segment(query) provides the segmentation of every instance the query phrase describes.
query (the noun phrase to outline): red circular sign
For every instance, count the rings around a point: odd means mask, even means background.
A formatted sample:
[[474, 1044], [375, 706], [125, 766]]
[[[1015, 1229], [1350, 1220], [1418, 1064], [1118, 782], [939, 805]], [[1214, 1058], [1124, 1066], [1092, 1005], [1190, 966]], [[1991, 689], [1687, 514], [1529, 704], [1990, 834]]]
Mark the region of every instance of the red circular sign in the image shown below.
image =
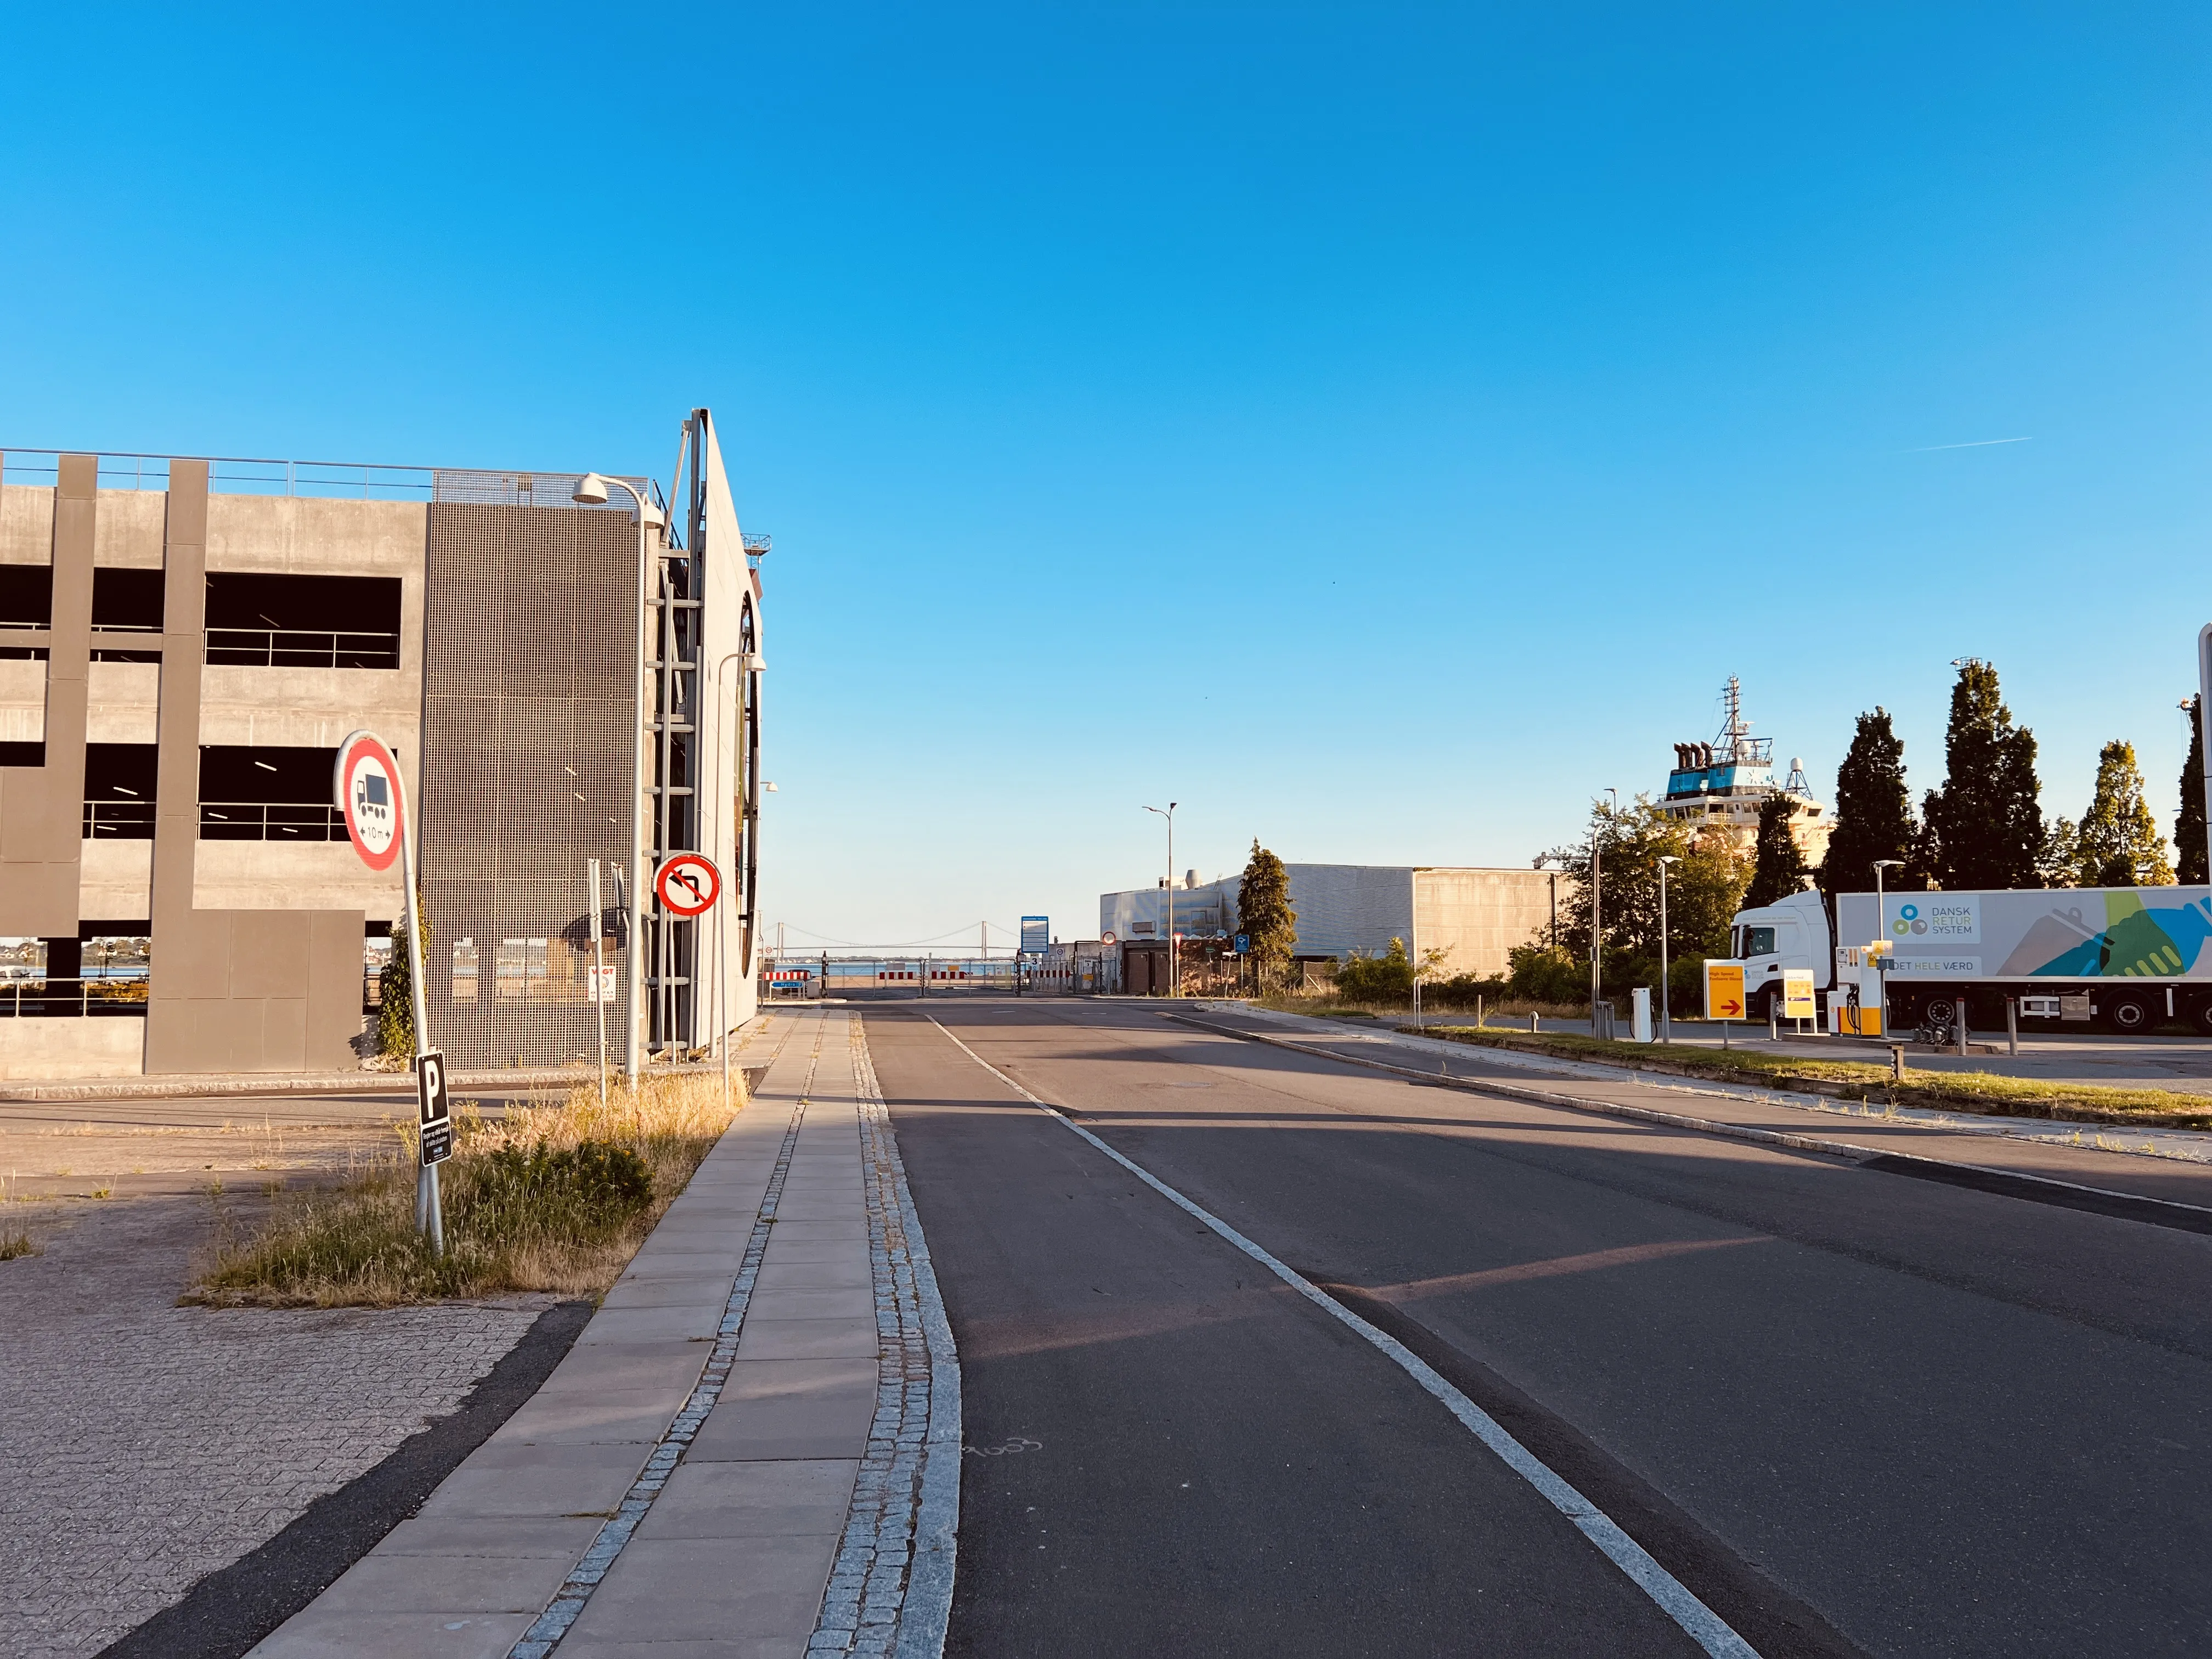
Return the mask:
[[713, 907], [720, 895], [720, 878], [715, 865], [702, 854], [687, 852], [673, 854], [660, 866], [655, 879], [655, 890], [664, 908], [678, 916], [697, 917]]
[[352, 733], [339, 748], [335, 780], [336, 804], [344, 817], [350, 842], [370, 870], [388, 871], [400, 854], [404, 831], [399, 766], [387, 747], [372, 733], [363, 731]]

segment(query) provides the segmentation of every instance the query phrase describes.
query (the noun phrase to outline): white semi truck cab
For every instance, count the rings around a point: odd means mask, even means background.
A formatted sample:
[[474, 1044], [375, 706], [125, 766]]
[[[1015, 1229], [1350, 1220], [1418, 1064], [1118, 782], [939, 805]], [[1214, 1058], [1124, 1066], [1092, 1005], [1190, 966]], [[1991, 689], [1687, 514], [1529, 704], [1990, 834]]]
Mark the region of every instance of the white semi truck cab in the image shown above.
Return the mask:
[[1731, 919], [1730, 956], [1744, 965], [1745, 1018], [1756, 1021], [1765, 1018], [1769, 998], [1780, 1001], [1784, 969], [1811, 969], [1816, 990], [1830, 989], [1834, 975], [1834, 951], [1826, 909], [1820, 893], [1809, 890], [1790, 895], [1772, 904], [1740, 911]]

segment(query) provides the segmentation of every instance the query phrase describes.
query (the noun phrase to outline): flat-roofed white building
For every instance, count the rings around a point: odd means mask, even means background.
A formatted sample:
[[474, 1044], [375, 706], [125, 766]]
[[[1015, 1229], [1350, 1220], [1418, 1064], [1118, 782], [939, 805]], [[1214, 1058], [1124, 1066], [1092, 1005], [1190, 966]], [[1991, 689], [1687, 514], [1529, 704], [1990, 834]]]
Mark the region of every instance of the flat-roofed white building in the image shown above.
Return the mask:
[[[1347, 958], [1356, 951], [1381, 956], [1395, 937], [1420, 952], [1442, 951], [1437, 973], [1492, 977], [1504, 975], [1510, 949], [1546, 937], [1556, 921], [1557, 873], [1517, 867], [1392, 866], [1291, 863], [1287, 865], [1291, 908], [1297, 917], [1294, 957], [1312, 960]], [[1156, 887], [1101, 895], [1099, 937], [1128, 945], [1166, 941], [1170, 889]], [[1237, 933], [1237, 896], [1242, 878], [1233, 877], [1205, 884], [1190, 879], [1173, 890], [1174, 930], [1188, 940]]]

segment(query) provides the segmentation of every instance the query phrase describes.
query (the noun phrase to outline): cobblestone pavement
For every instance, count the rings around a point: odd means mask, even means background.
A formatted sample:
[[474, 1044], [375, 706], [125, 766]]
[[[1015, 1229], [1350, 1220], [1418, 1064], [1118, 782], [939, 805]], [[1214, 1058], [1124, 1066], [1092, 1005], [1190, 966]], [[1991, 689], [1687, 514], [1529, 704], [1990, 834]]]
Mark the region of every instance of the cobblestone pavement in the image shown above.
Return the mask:
[[90, 1655], [180, 1596], [196, 1579], [263, 1543], [318, 1498], [372, 1467], [431, 1418], [448, 1413], [524, 1334], [550, 1297], [387, 1311], [225, 1310], [176, 1307], [191, 1252], [208, 1235], [212, 1212], [204, 1199], [152, 1197], [107, 1204], [8, 1206], [9, 1229], [25, 1220], [45, 1253], [0, 1263], [0, 1322], [6, 1375], [0, 1410], [0, 1652], [16, 1659]]
[[856, 1097], [859, 1101], [878, 1346], [878, 1408], [809, 1656], [849, 1654], [884, 1659], [897, 1642], [916, 1575], [945, 1605], [915, 1607], [915, 1621], [930, 1626], [941, 1648], [951, 1573], [951, 1545], [950, 1523], [929, 1530], [925, 1517], [933, 1503], [925, 1476], [930, 1457], [950, 1458], [951, 1498], [956, 1509], [960, 1439], [957, 1371], [948, 1330], [933, 1345], [928, 1310], [941, 1312], [889, 1117], [866, 1049], [864, 1024], [856, 1016], [849, 1022]]

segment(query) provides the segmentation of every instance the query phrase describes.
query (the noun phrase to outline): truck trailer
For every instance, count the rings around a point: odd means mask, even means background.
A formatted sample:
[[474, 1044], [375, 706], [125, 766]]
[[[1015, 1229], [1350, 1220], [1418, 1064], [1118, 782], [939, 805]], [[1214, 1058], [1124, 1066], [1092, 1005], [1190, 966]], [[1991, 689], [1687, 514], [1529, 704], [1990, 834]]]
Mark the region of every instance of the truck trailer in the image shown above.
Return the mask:
[[[1833, 937], [1823, 897], [1809, 889], [1769, 905], [1740, 911], [1732, 918], [1730, 956], [1743, 965], [1747, 1017], [1759, 1019], [1780, 1005], [1784, 970], [1809, 969], [1833, 1006], [1887, 1006], [1890, 1030], [1949, 1023], [1962, 1002], [1969, 1024], [1987, 1029], [2003, 1024], [2008, 999], [2022, 1020], [2134, 1033], [2176, 1019], [2212, 1034], [2212, 887], [2167, 887], [1937, 891], [1838, 894]], [[1875, 1034], [1870, 1020], [1831, 1022], [1831, 1028]]]

